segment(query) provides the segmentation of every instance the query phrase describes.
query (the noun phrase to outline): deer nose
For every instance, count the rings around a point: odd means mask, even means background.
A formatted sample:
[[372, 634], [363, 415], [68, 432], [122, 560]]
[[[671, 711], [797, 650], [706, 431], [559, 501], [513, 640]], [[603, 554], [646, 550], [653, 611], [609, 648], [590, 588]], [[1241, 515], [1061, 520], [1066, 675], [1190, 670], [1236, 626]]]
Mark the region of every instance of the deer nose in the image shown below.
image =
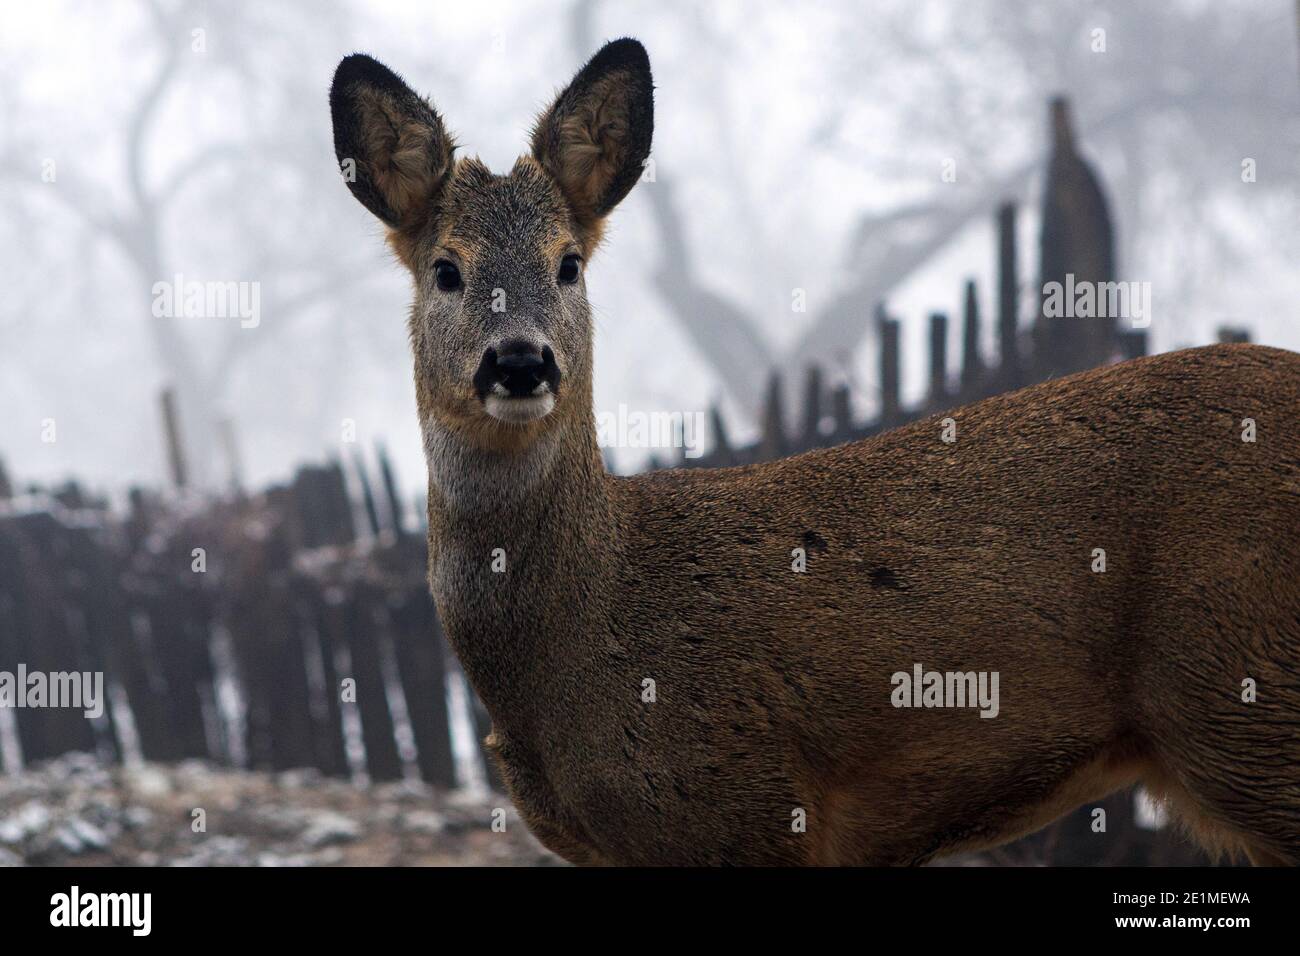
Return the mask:
[[541, 386], [548, 385], [553, 393], [558, 389], [560, 374], [550, 345], [540, 345], [524, 340], [515, 340], [504, 344], [499, 348], [488, 348], [483, 356], [474, 382], [481, 398], [490, 393], [505, 394], [511, 397], [527, 397], [543, 393]]

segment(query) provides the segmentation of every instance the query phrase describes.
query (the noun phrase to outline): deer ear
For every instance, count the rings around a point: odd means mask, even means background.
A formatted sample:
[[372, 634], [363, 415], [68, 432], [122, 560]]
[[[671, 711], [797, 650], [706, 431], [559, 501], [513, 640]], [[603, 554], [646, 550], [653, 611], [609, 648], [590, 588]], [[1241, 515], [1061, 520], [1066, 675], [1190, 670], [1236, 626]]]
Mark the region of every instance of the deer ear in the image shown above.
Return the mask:
[[359, 201], [390, 227], [397, 228], [414, 213], [427, 207], [444, 185], [452, 168], [454, 145], [432, 104], [412, 91], [398, 75], [376, 60], [363, 54], [353, 54], [340, 61], [329, 93], [335, 151], [349, 188]]
[[639, 42], [626, 38], [608, 43], [583, 67], [537, 123], [532, 136], [532, 155], [558, 183], [581, 226], [591, 229], [621, 201], [640, 177], [643, 165], [650, 153], [653, 129], [653, 85], [647, 53]]

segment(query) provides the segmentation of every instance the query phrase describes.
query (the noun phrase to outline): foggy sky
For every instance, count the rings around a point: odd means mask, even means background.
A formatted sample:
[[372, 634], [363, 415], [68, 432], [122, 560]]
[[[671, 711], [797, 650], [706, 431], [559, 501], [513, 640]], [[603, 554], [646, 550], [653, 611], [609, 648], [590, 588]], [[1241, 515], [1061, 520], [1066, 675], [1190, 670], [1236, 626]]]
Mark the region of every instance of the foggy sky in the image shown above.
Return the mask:
[[[0, 37], [0, 238], [0, 456], [18, 484], [76, 476], [106, 490], [166, 483], [157, 392], [177, 380], [210, 420], [231, 420], [248, 484], [284, 479], [295, 464], [387, 444], [412, 495], [424, 481], [405, 329], [410, 282], [385, 248], [380, 225], [347, 193], [334, 164], [326, 92], [337, 60], [356, 49], [377, 56], [435, 102], [467, 154], [504, 173], [523, 149], [532, 119], [604, 39], [632, 34], [648, 46], [656, 81], [655, 182], [641, 182], [617, 211], [587, 279], [597, 327], [596, 407], [693, 412], [721, 402], [738, 440], [753, 434], [754, 410], [741, 401], [768, 372], [729, 379], [700, 343], [722, 322], [718, 301], [782, 368], [835, 297], [872, 279], [888, 283], [890, 310], [904, 320], [905, 399], [923, 389], [925, 315], [940, 309], [959, 316], [963, 280], [977, 278], [985, 316], [992, 316], [992, 217], [956, 211], [1020, 201], [1021, 275], [1032, 285], [1047, 97], [1061, 91], [1072, 99], [1085, 155], [1098, 166], [1120, 234], [1120, 278], [1152, 283], [1154, 349], [1208, 343], [1222, 322], [1250, 327], [1255, 341], [1300, 350], [1300, 88], [1294, 3], [815, 3], [572, 2], [195, 4], [117, 1], [6, 5]], [[195, 279], [259, 285], [260, 323], [243, 329], [238, 318], [156, 318], [151, 309], [155, 282]], [[908, 227], [888, 216], [910, 206], [951, 232], [951, 241], [920, 270], [901, 277], [871, 272]], [[853, 384], [860, 414], [872, 409], [876, 344], [869, 334], [831, 370]], [[714, 298], [676, 307], [666, 285], [704, 289]], [[844, 320], [868, 326], [875, 302], [862, 300]], [[646, 453], [625, 448], [614, 455], [621, 469], [638, 467]], [[195, 462], [206, 482], [220, 481], [224, 462]], [[681, 223], [680, 244], [664, 231], [667, 212]], [[342, 442], [343, 421], [355, 422], [357, 445]], [[791, 310], [795, 289], [805, 292], [807, 312]], [[959, 323], [951, 323], [950, 357], [958, 354]], [[955, 160], [956, 183], [940, 177], [947, 159]], [[1242, 182], [1244, 160], [1254, 161], [1256, 181]]]

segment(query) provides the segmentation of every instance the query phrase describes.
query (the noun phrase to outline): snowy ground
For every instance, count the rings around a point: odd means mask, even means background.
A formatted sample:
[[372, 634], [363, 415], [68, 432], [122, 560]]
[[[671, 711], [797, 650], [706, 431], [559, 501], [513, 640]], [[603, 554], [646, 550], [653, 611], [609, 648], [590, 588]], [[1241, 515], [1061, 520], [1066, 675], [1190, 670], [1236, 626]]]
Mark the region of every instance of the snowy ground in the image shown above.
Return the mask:
[[[196, 762], [173, 766], [103, 767], [87, 755], [71, 754], [14, 775], [0, 775], [0, 865], [412, 865], [554, 865], [562, 862], [538, 844], [504, 798], [438, 791], [416, 782], [360, 787], [307, 772], [275, 774], [242, 772]], [[505, 832], [493, 831], [493, 816], [498, 808], [504, 812]]]

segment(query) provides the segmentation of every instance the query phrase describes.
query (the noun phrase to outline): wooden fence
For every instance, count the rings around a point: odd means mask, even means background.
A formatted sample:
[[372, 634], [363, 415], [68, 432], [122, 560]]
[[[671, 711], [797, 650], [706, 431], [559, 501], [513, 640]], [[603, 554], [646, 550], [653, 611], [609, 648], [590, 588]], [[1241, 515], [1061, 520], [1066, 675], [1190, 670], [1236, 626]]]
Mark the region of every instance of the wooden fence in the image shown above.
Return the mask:
[[[652, 459], [650, 467], [722, 467], [752, 463], [869, 437], [912, 420], [1065, 374], [1148, 353], [1146, 329], [1127, 327], [1121, 317], [1044, 316], [1041, 290], [1028, 294], [1018, 268], [1017, 206], [1007, 201], [996, 212], [994, 355], [983, 354], [984, 325], [975, 278], [964, 282], [960, 337], [961, 353], [955, 363], [948, 358], [949, 316], [939, 311], [928, 315], [927, 391], [921, 403], [906, 408], [901, 398], [900, 321], [880, 302], [873, 314], [878, 344], [878, 414], [862, 423], [854, 418], [850, 385], [827, 386], [828, 376], [821, 367], [772, 372], [760, 418], [760, 438], [750, 445], [734, 447], [720, 410], [711, 410], [712, 449], [697, 458], [686, 458], [682, 447], [671, 460]], [[1059, 99], [1050, 102], [1050, 147], [1039, 219], [1038, 268], [1029, 288], [1044, 289], [1049, 283], [1102, 284], [1117, 280], [1112, 220], [1103, 190], [1089, 163], [1077, 152], [1067, 104]], [[798, 421], [792, 421], [785, 389], [791, 374], [802, 374]], [[1218, 332], [1219, 341], [1250, 341], [1248, 330], [1224, 326]]]
[[[391, 470], [381, 454], [383, 518], [365, 469], [352, 464], [364, 501], [359, 535], [341, 464], [301, 468], [290, 485], [215, 501], [183, 498], [168, 504], [137, 490], [124, 517], [85, 497], [75, 485], [9, 499], [0, 512], [0, 672], [103, 672], [109, 699], [102, 718], [87, 721], [77, 708], [10, 708], [12, 734], [26, 763], [73, 750], [92, 750], [113, 761], [135, 753], [147, 760], [171, 761], [194, 757], [273, 770], [312, 766], [331, 776], [363, 772], [374, 781], [393, 780], [412, 773], [440, 787], [457, 784], [447, 682], [455, 671], [428, 594], [424, 529], [406, 527]], [[465, 715], [479, 738], [487, 733], [482, 710], [473, 705]]]

